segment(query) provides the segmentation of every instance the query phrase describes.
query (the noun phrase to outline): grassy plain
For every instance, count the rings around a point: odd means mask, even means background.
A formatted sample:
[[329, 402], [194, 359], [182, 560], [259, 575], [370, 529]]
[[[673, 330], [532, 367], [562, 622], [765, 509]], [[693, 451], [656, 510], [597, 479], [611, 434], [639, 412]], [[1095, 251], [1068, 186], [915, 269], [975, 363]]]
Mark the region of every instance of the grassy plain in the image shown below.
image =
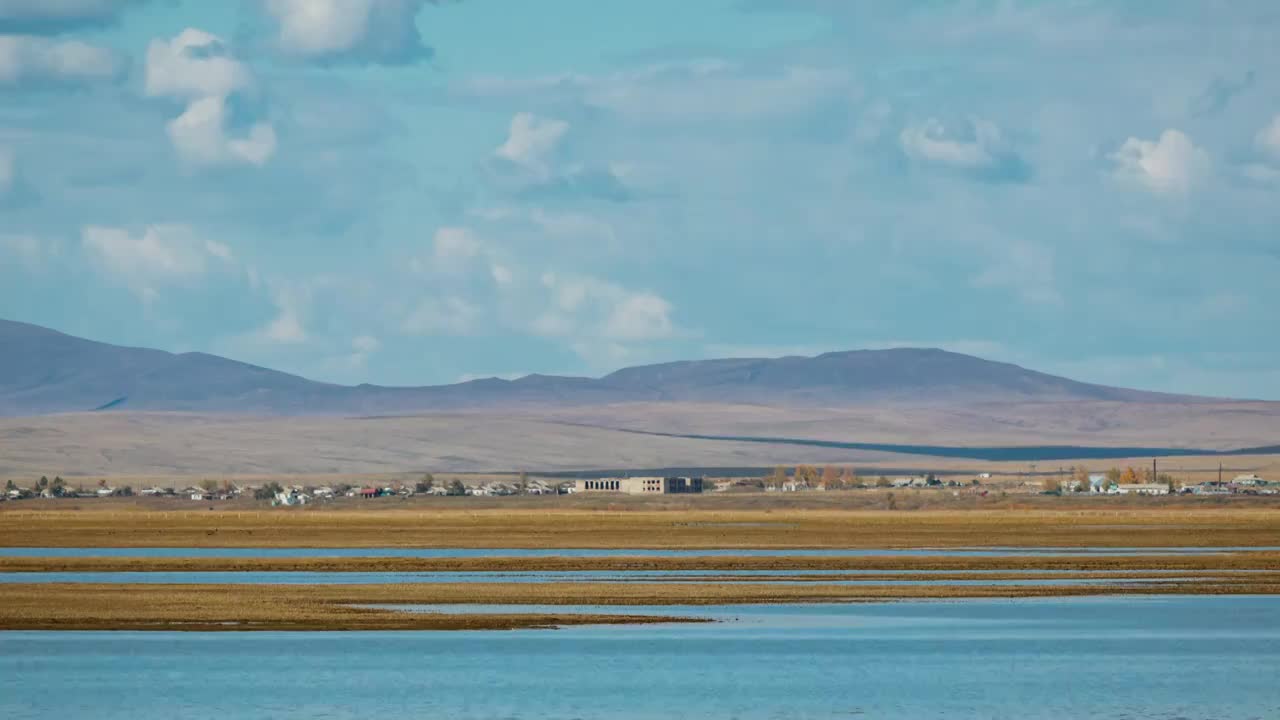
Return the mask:
[[[1081, 402], [1024, 402], [932, 407], [873, 405], [844, 409], [684, 403], [634, 403], [573, 408], [431, 413], [386, 417], [247, 417], [154, 412], [85, 413], [0, 419], [0, 478], [26, 483], [42, 475], [76, 478], [151, 476], [184, 483], [202, 478], [287, 474], [311, 477], [432, 471], [436, 473], [600, 468], [735, 467], [835, 463], [856, 465], [860, 471], [881, 467], [943, 471], [944, 459], [874, 451], [639, 435], [614, 428], [678, 433], [959, 446], [1056, 445], [1144, 447], [1163, 446], [1227, 449], [1272, 445], [1280, 434], [1280, 403], [1243, 402], [1145, 403]], [[1179, 458], [1168, 466], [1215, 471], [1219, 460], [1236, 469], [1258, 467], [1241, 458]], [[1001, 472], [996, 462], [962, 462], [965, 470]], [[1089, 468], [1103, 470], [1111, 463], [1084, 462]], [[1039, 463], [1042, 470], [1074, 463]], [[1130, 464], [1149, 466], [1149, 457]], [[1024, 462], [1014, 472], [1028, 471]]]
[[314, 506], [296, 510], [151, 510], [118, 504], [34, 510], [30, 504], [0, 512], [0, 547], [276, 547], [599, 548], [770, 548], [902, 548], [1008, 546], [1033, 547], [1251, 547], [1280, 545], [1280, 507], [1270, 503], [1217, 507], [1203, 503], [1154, 501], [1127, 507], [1090, 503], [1074, 508], [919, 510], [912, 511], [763, 509], [733, 510], [697, 503], [698, 509], [660, 510], [620, 502], [614, 510], [461, 508], [401, 509], [395, 505], [341, 510]]

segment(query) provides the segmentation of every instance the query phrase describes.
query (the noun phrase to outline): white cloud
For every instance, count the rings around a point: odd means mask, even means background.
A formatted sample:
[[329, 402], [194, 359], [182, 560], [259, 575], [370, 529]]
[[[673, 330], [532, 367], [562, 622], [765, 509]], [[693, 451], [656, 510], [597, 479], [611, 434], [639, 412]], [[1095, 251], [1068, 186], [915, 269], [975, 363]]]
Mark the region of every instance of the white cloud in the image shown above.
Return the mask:
[[180, 158], [191, 166], [210, 166], [244, 164], [261, 167], [274, 155], [277, 145], [276, 131], [269, 122], [257, 122], [248, 127], [242, 137], [231, 137], [229, 133], [230, 117], [228, 106], [229, 98], [252, 87], [254, 80], [247, 67], [230, 56], [223, 41], [219, 37], [195, 28], [188, 28], [169, 41], [156, 39], [150, 45], [147, 54], [145, 88], [148, 95], [186, 100], [188, 104], [183, 113], [166, 125], [167, 133]]
[[1110, 157], [1116, 165], [1115, 172], [1117, 177], [1156, 193], [1184, 194], [1189, 191], [1210, 172], [1211, 164], [1208, 153], [1195, 145], [1187, 135], [1176, 129], [1166, 129], [1155, 142], [1131, 137]]
[[401, 328], [404, 333], [412, 335], [469, 335], [478, 330], [476, 326], [483, 313], [479, 307], [459, 297], [452, 296], [441, 299], [429, 298], [423, 300], [409, 313], [401, 324]]
[[446, 262], [452, 262], [474, 258], [481, 254], [482, 246], [479, 240], [469, 229], [462, 227], [442, 227], [435, 232], [433, 243], [435, 257]]
[[113, 51], [75, 40], [53, 40], [41, 37], [18, 35], [0, 35], [0, 84], [16, 84], [28, 81], [106, 80], [116, 77], [120, 68], [119, 60]]
[[414, 273], [425, 274], [437, 273], [438, 279], [448, 278], [452, 282], [460, 278], [473, 278], [486, 277], [497, 287], [505, 287], [514, 283], [515, 275], [501, 250], [486, 243], [471, 228], [459, 226], [446, 226], [437, 229], [432, 239], [432, 255], [429, 261], [414, 257], [410, 262], [410, 268]]
[[416, 16], [428, 0], [265, 0], [265, 9], [279, 25], [278, 45], [284, 52], [300, 57], [325, 61], [350, 61], [394, 64], [411, 62], [428, 56], [430, 52], [423, 44], [416, 26]]
[[148, 47], [145, 69], [145, 91], [150, 96], [194, 100], [211, 96], [224, 97], [253, 85], [252, 75], [244, 64], [231, 57], [222, 38], [195, 28], [187, 28], [170, 40], [156, 39]]
[[200, 239], [189, 227], [181, 225], [151, 225], [136, 234], [124, 228], [87, 226], [82, 229], [82, 244], [93, 260], [102, 270], [119, 279], [145, 299], [157, 297], [159, 287], [174, 284], [204, 274], [213, 260], [226, 264], [233, 261], [232, 253], [225, 245]]
[[525, 111], [513, 115], [506, 140], [493, 151], [493, 161], [490, 165], [495, 180], [518, 194], [540, 193], [596, 196], [601, 198], [618, 201], [628, 198], [631, 194], [621, 175], [627, 166], [614, 163], [606, 164], [575, 162], [565, 156], [564, 140], [571, 126], [566, 121], [541, 117]]
[[674, 326], [670, 318], [672, 307], [670, 303], [655, 294], [645, 292], [629, 295], [615, 305], [604, 324], [604, 336], [615, 339], [630, 341], [659, 339], [671, 337], [674, 333]]
[[308, 341], [308, 336], [301, 316], [306, 304], [305, 297], [287, 290], [278, 290], [275, 295], [277, 313], [274, 319], [258, 333], [259, 339], [276, 344], [298, 344]]
[[345, 359], [346, 365], [351, 369], [360, 369], [366, 366], [369, 358], [380, 350], [381, 342], [375, 337], [368, 335], [360, 335], [352, 339], [350, 353]]
[[985, 120], [973, 117], [959, 130], [950, 129], [937, 119], [931, 118], [922, 123], [906, 126], [899, 135], [900, 146], [906, 156], [917, 163], [938, 166], [992, 180], [1017, 180], [1025, 177], [1027, 168], [997, 125]]
[[1280, 160], [1280, 114], [1277, 114], [1273, 119], [1270, 124], [1259, 131], [1255, 139], [1256, 143], [1262, 150], [1270, 155], [1275, 159]]
[[271, 124], [263, 122], [255, 123], [242, 138], [228, 138], [226, 103], [224, 97], [210, 96], [193, 101], [181, 115], [167, 124], [166, 130], [175, 149], [183, 160], [189, 164], [208, 166], [235, 164], [263, 165], [273, 156], [276, 149], [276, 134]]
[[603, 342], [613, 344], [667, 339], [677, 336], [680, 332], [671, 318], [673, 307], [668, 301], [654, 293], [646, 291], [632, 291], [615, 284], [588, 276], [569, 277], [548, 273], [542, 277], [542, 284], [549, 293], [548, 307], [531, 322], [530, 329], [534, 334], [551, 337], [573, 337], [579, 343], [599, 344]]
[[569, 130], [569, 124], [564, 121], [539, 117], [528, 112], [521, 112], [512, 117], [507, 140], [494, 151], [494, 155], [545, 178], [550, 172], [549, 165], [552, 156]]
[[490, 268], [490, 273], [494, 281], [498, 286], [503, 287], [510, 286], [514, 281], [514, 274], [510, 269], [503, 265], [497, 264], [493, 264]]

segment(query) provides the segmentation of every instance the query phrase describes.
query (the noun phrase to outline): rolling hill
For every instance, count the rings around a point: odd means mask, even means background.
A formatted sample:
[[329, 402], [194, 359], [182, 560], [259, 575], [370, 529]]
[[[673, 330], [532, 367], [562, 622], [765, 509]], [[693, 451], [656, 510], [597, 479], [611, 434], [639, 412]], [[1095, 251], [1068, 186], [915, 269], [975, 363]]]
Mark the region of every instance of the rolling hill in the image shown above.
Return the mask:
[[325, 383], [204, 353], [171, 353], [152, 349], [123, 347], [79, 338], [34, 325], [0, 319], [0, 414], [12, 416], [103, 410], [204, 412], [258, 415], [364, 415], [495, 408], [558, 408], [634, 402], [747, 404], [804, 407], [837, 407], [871, 404], [924, 404], [1101, 401], [1157, 403], [1194, 401], [1193, 398], [1094, 385], [944, 350], [908, 348], [827, 353], [814, 357], [754, 358], [687, 361], [625, 368], [600, 378], [530, 375], [513, 381], [491, 378], [450, 385], [414, 387], [346, 386]]

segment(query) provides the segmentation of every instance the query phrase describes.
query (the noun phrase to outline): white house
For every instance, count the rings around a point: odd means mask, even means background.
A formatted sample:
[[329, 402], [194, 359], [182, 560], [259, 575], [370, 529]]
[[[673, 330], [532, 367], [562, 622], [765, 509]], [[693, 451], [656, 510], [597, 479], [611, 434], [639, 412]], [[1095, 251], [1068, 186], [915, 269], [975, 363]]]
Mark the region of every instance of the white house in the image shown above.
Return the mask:
[[1167, 484], [1161, 483], [1135, 483], [1133, 484], [1119, 484], [1117, 487], [1117, 494], [1158, 495], [1167, 495], [1169, 489]]

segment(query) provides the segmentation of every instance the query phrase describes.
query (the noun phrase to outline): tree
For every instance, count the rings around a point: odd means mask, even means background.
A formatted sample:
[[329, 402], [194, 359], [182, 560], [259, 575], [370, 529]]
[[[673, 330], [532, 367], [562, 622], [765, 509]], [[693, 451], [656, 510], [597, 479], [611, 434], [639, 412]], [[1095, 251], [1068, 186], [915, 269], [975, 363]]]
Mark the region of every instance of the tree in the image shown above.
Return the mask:
[[825, 465], [822, 471], [820, 483], [822, 487], [827, 490], [833, 490], [839, 488], [841, 484], [839, 473], [835, 467], [831, 465]]
[[841, 486], [846, 489], [853, 488], [858, 486], [859, 480], [855, 470], [849, 466], [843, 469], [840, 481]]
[[1109, 484], [1117, 484], [1121, 481], [1122, 473], [1118, 468], [1113, 467], [1107, 471], [1106, 476]]
[[449, 485], [447, 489], [447, 495], [452, 496], [464, 496], [466, 493], [466, 488], [460, 480], [454, 479]]
[[926, 478], [926, 486], [938, 486], [943, 483], [937, 478], [935, 474], [929, 473]]
[[1061, 490], [1062, 490], [1060, 481], [1056, 478], [1051, 477], [1045, 479], [1042, 484], [1044, 492], [1048, 494], [1061, 494]]
[[891, 483], [886, 476], [880, 475], [876, 482], [876, 487], [881, 488], [886, 488], [891, 487]]
[[212, 492], [216, 490], [218, 486], [218, 481], [211, 479], [202, 479], [199, 484], [200, 487], [207, 492]]
[[12, 479], [8, 479], [5, 488], [6, 492], [12, 491], [17, 489], [17, 485]]
[[119, 496], [126, 497], [131, 497], [135, 494], [131, 486], [124, 486], [116, 491], [115, 494]]
[[65, 482], [60, 476], [56, 476], [49, 487], [54, 496], [59, 497], [63, 496], [67, 491]]
[[781, 466], [776, 466], [773, 471], [770, 477], [766, 478], [766, 484], [778, 489], [782, 488], [787, 483], [787, 471], [785, 467]]
[[1083, 465], [1073, 468], [1075, 480], [1077, 484], [1076, 491], [1080, 493], [1087, 493], [1091, 491], [1091, 483], [1088, 471]]
[[282, 486], [275, 482], [270, 482], [254, 490], [254, 498], [257, 500], [270, 500], [275, 498], [277, 494], [283, 492]]
[[431, 491], [434, 487], [435, 481], [434, 476], [430, 473], [425, 473], [420, 481], [415, 484], [415, 491], [421, 493], [426, 493]]
[[1139, 477], [1137, 471], [1131, 467], [1127, 467], [1120, 476], [1119, 480], [1119, 484], [1135, 484], [1139, 482]]
[[41, 476], [36, 485], [37, 490], [43, 490], [48, 487], [49, 483], [47, 476]]
[[797, 486], [812, 487], [817, 484], [818, 473], [815, 467], [807, 465], [799, 465], [795, 467], [794, 478]]

